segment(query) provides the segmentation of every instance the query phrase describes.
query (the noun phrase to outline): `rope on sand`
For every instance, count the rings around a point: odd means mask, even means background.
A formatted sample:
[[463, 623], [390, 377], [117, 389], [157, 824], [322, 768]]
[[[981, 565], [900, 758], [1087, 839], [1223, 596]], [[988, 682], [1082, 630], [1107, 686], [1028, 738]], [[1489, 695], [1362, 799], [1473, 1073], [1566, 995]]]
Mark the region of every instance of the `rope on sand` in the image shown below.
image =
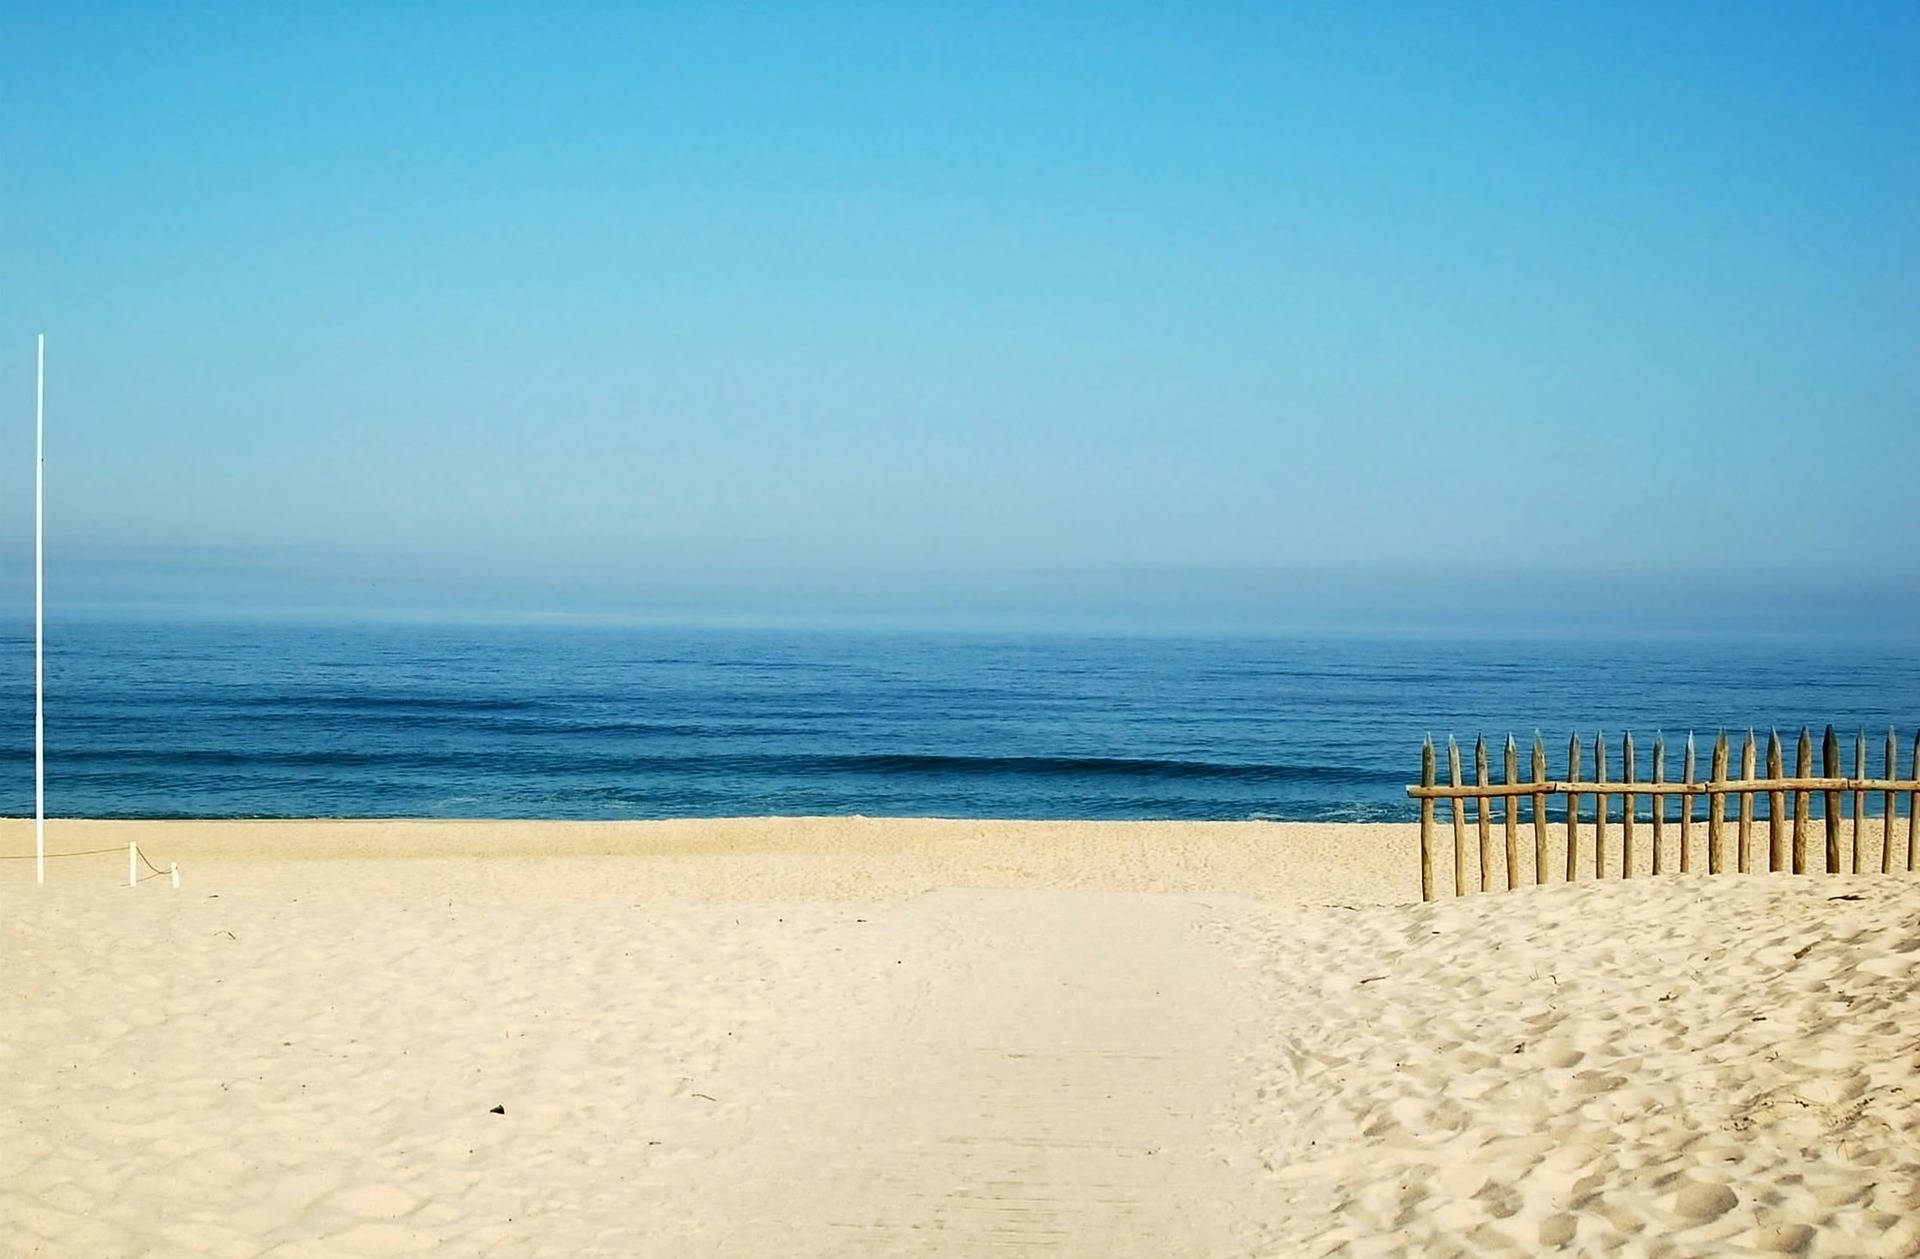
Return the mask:
[[[156, 877], [170, 877], [175, 887], [179, 887], [179, 880], [177, 863], [171, 863], [164, 869], [156, 865], [138, 845], [136, 841], [130, 841], [127, 847], [129, 858], [129, 887]], [[120, 849], [115, 847], [65, 852], [48, 852], [44, 854], [0, 854], [0, 860], [34, 860], [43, 855], [47, 859], [82, 857], [118, 853]], [[134, 862], [135, 858], [147, 867], [149, 873], [139, 876]]]

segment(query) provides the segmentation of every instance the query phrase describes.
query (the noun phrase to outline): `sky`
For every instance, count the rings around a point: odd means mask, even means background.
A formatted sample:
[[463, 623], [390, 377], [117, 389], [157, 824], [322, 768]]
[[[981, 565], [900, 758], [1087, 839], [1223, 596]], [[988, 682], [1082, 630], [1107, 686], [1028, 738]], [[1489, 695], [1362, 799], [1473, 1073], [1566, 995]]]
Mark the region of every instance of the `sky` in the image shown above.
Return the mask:
[[1543, 590], [1568, 614], [1606, 589], [1616, 613], [1638, 590], [1718, 625], [1809, 581], [1879, 608], [1920, 605], [1920, 8], [1904, 3], [1633, 5], [28, 5], [0, 5], [0, 423], [11, 468], [0, 494], [0, 601], [30, 593], [33, 335], [48, 335], [48, 595], [55, 604], [756, 616], [917, 608], [937, 617], [1043, 609], [1259, 623], [1333, 605], [1362, 620], [1410, 605], [1525, 604]]

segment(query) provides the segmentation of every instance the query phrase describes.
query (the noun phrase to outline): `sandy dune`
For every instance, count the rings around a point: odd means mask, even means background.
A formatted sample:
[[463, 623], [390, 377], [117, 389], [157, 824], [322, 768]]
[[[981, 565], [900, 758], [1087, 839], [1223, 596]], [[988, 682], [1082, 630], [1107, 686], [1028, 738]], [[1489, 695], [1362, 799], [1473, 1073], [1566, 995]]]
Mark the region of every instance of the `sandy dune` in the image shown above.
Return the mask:
[[[0, 1253], [30, 1255], [1311, 1255], [1395, 1253], [1920, 1254], [1920, 881], [1910, 876], [1664, 878], [1540, 888], [1419, 906], [1412, 828], [765, 820], [599, 827], [550, 824], [59, 824], [56, 850], [140, 842], [187, 877], [127, 888], [115, 853], [57, 863], [44, 890], [16, 860], [0, 870]], [[26, 829], [5, 823], [0, 852], [31, 850]]]

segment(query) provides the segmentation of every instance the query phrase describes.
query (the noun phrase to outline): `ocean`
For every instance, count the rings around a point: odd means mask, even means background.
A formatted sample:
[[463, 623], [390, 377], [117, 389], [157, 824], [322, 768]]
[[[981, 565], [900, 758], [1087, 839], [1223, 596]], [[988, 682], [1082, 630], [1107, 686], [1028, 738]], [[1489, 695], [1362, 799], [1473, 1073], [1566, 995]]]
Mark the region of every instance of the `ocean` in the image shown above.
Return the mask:
[[[1727, 636], [1606, 638], [1384, 634], [1217, 638], [488, 624], [223, 622], [158, 619], [62, 619], [51, 625], [47, 667], [48, 813], [109, 818], [397, 817], [602, 819], [785, 814], [847, 814], [1019, 818], [1405, 820], [1417, 815], [1403, 788], [1417, 778], [1421, 738], [1486, 734], [1498, 769], [1498, 739], [1546, 734], [1553, 770], [1564, 768], [1569, 734], [1609, 736], [1631, 729], [1645, 759], [1656, 731], [1668, 737], [1671, 775], [1688, 730], [1701, 735], [1701, 765], [1716, 731], [1839, 725], [1851, 764], [1852, 732], [1865, 728], [1876, 766], [1888, 726], [1900, 728], [1903, 761], [1920, 718], [1920, 644]], [[0, 815], [32, 814], [31, 625], [0, 628]]]

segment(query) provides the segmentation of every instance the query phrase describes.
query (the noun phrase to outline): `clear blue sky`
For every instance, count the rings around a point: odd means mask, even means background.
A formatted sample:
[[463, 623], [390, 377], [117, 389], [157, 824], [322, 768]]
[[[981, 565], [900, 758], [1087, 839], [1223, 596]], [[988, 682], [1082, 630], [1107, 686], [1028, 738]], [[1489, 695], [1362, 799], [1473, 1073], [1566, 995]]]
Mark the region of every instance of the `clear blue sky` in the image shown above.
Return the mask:
[[52, 588], [72, 601], [138, 594], [142, 580], [205, 599], [329, 601], [364, 577], [387, 593], [545, 607], [762, 606], [828, 589], [859, 600], [1069, 598], [1075, 582], [1215, 603], [1302, 571], [1389, 577], [1400, 566], [1683, 576], [1724, 565], [1753, 580], [1881, 566], [1914, 587], [1920, 563], [1920, 6], [1738, 3], [1643, 6], [1000, 6], [6, 5], [0, 21], [0, 381], [14, 470], [0, 503], [9, 596], [29, 570], [32, 334], [48, 332]]

